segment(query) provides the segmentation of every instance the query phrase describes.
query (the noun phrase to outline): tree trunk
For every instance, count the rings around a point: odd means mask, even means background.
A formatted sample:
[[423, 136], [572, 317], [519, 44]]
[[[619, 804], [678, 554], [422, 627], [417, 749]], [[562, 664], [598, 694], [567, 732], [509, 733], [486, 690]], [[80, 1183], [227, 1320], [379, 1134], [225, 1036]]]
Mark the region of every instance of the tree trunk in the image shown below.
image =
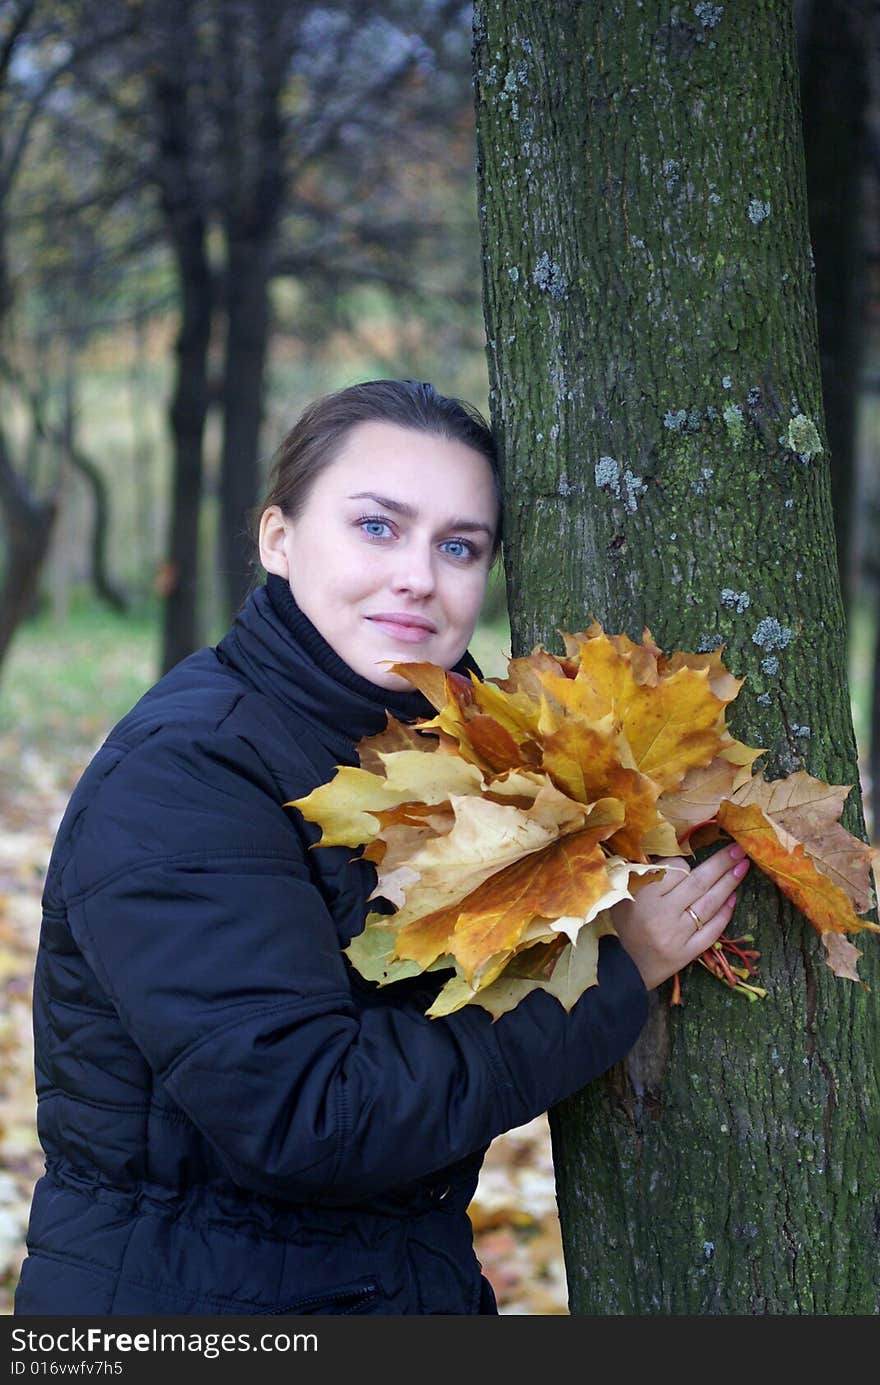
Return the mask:
[[[5, 558], [0, 589], [0, 669], [19, 624], [30, 614], [36, 597], [40, 575], [49, 549], [51, 534], [56, 516], [55, 501], [41, 499], [14, 466], [0, 415], [0, 520], [5, 540]], [[12, 301], [6, 242], [6, 223], [2, 192], [0, 188], [0, 324], [10, 308]], [[4, 105], [0, 101], [0, 115]]]
[[213, 307], [213, 284], [205, 248], [205, 228], [200, 216], [194, 214], [175, 242], [181, 293], [181, 317], [176, 346], [176, 380], [169, 414], [173, 443], [173, 475], [170, 500], [171, 509], [165, 575], [161, 664], [163, 673], [191, 652], [200, 644], [198, 620], [199, 525], [201, 509], [203, 466], [203, 439], [209, 399], [208, 355]]
[[[513, 654], [560, 646], [556, 630], [582, 630], [592, 618], [638, 639], [646, 625], [667, 651], [724, 648], [725, 665], [747, 680], [727, 719], [735, 736], [768, 750], [758, 769], [770, 779], [803, 768], [829, 782], [858, 785], [822, 409], [793, 23], [789, 0], [738, 6], [477, 0], [474, 45], [481, 217], [491, 410], [501, 449], [507, 507], [505, 549]], [[750, 1004], [694, 965], [683, 978], [683, 1007], [670, 1008], [669, 983], [653, 993], [647, 1028], [625, 1063], [549, 1113], [572, 1314], [828, 1314], [877, 1312], [880, 1161], [877, 1006], [865, 988], [831, 975], [815, 932], [758, 870], [741, 890], [734, 931], [755, 933], [767, 998]], [[877, 991], [880, 949], [869, 937], [859, 969]], [[857, 786], [843, 818], [850, 831], [865, 833]]]
[[258, 500], [260, 476], [260, 432], [263, 408], [263, 384], [269, 328], [269, 272], [273, 242], [265, 237], [256, 240], [232, 235], [228, 248], [227, 299], [227, 335], [223, 393], [223, 438], [220, 493], [219, 555], [226, 620], [233, 619], [248, 591], [253, 574], [248, 519]]
[[862, 193], [865, 175], [865, 115], [867, 102], [870, 7], [864, 0], [813, 0], [809, 7], [801, 66], [803, 118], [810, 229], [816, 276], [815, 282], [823, 398], [831, 467], [831, 486], [839, 566], [845, 607], [850, 606], [856, 422], [862, 360], [864, 267]]
[[249, 61], [247, 42], [236, 43], [240, 17], [235, 6], [221, 8], [220, 30], [224, 51], [216, 64], [223, 77], [225, 102], [223, 116], [227, 331], [223, 391], [223, 439], [220, 486], [219, 561], [227, 621], [233, 619], [248, 591], [253, 575], [249, 519], [257, 503], [261, 477], [260, 446], [265, 370], [270, 324], [269, 282], [273, 267], [276, 234], [286, 192], [282, 94], [292, 39], [283, 8], [269, 0], [253, 0], [247, 18], [252, 31]]
[[[74, 347], [70, 346], [66, 355], [64, 385], [63, 454], [63, 469], [70, 468], [83, 478], [91, 494], [93, 509], [89, 539], [89, 564], [91, 581], [96, 596], [114, 610], [123, 614], [128, 608], [128, 598], [115, 584], [109, 574], [107, 549], [112, 527], [110, 491], [102, 471], [92, 459], [83, 453], [76, 443], [76, 404], [77, 382]], [[61, 612], [67, 614], [69, 592], [55, 597], [56, 616]], [[62, 554], [60, 565], [62, 572], [69, 579], [70, 565]]]
[[6, 539], [6, 556], [0, 600], [0, 668], [7, 653], [19, 624], [31, 612], [56, 515], [54, 500], [39, 500], [30, 494], [13, 467], [2, 428], [0, 428], [0, 508]]
[[132, 443], [129, 463], [132, 469], [136, 512], [140, 518], [135, 537], [137, 556], [136, 568], [139, 588], [154, 569], [158, 550], [155, 459], [155, 450], [151, 433], [150, 410], [146, 403], [149, 390], [149, 369], [147, 347], [149, 315], [146, 305], [138, 303], [133, 322], [134, 353], [127, 379], [129, 415]]
[[173, 467], [168, 544], [160, 588], [164, 598], [161, 667], [164, 673], [199, 645], [198, 609], [199, 541], [203, 468], [203, 440], [209, 400], [208, 358], [215, 298], [212, 272], [207, 249], [207, 227], [193, 166], [196, 160], [185, 57], [192, 44], [192, 33], [185, 24], [183, 35], [165, 37], [167, 67], [154, 82], [154, 103], [159, 123], [157, 180], [179, 276], [180, 320], [176, 345], [176, 379], [169, 413], [173, 450]]

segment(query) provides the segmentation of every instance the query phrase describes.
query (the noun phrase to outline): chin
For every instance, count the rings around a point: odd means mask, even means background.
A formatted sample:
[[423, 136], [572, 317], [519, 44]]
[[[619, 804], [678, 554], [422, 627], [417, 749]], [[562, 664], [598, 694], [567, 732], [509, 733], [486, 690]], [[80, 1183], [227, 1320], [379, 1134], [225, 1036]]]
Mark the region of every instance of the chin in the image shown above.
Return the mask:
[[[370, 681], [378, 686], [390, 691], [414, 691], [413, 685], [406, 679], [397, 674], [393, 674], [382, 668], [375, 668], [372, 672], [366, 675]], [[394, 662], [415, 662], [411, 660], [399, 659]]]

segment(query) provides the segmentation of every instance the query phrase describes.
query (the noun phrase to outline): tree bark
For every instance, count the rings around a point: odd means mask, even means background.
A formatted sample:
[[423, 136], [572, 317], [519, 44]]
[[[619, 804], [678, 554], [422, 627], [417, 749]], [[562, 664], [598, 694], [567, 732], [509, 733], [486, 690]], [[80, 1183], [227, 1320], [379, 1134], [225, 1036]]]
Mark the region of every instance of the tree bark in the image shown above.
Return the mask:
[[[224, 101], [222, 116], [224, 139], [224, 224], [226, 243], [226, 306], [227, 330], [222, 402], [223, 432], [220, 485], [219, 556], [226, 619], [233, 619], [249, 589], [253, 577], [252, 546], [247, 523], [257, 503], [261, 476], [260, 445], [266, 359], [270, 326], [269, 286], [275, 255], [276, 232], [287, 193], [283, 147], [284, 123], [281, 105], [286, 63], [292, 41], [282, 9], [270, 0], [253, 0], [250, 17], [254, 32], [249, 63], [238, 54], [245, 46], [235, 44], [237, 16], [234, 7], [222, 10]], [[251, 112], [242, 92], [254, 86]]]
[[269, 304], [269, 272], [274, 244], [271, 237], [252, 239], [232, 233], [227, 252], [227, 334], [223, 390], [223, 436], [220, 487], [219, 556], [225, 619], [233, 619], [248, 591], [253, 575], [248, 518], [258, 502], [260, 470], [260, 435], [263, 412], [264, 375], [270, 323]]
[[181, 292], [180, 322], [175, 349], [175, 384], [169, 412], [173, 450], [173, 475], [170, 500], [171, 509], [165, 573], [161, 665], [163, 673], [195, 649], [200, 641], [198, 618], [199, 533], [202, 493], [204, 431], [209, 401], [208, 360], [214, 297], [212, 274], [207, 260], [204, 219], [192, 208], [182, 224], [174, 227], [174, 241]]
[[[154, 80], [154, 104], [159, 124], [157, 181], [179, 277], [180, 317], [176, 346], [176, 375], [169, 415], [173, 452], [173, 469], [167, 554], [160, 586], [164, 599], [161, 662], [163, 673], [192, 651], [201, 642], [198, 621], [199, 532], [202, 492], [204, 431], [209, 403], [208, 359], [215, 299], [214, 282], [207, 249], [207, 221], [193, 169], [195, 157], [187, 75], [182, 59], [191, 44], [181, 14], [182, 34], [170, 33], [163, 42], [168, 64]], [[164, 17], [173, 30], [175, 19]]]
[[[746, 681], [727, 719], [735, 736], [767, 751], [757, 770], [770, 779], [803, 768], [827, 782], [854, 784], [843, 819], [850, 831], [864, 835], [847, 677], [845, 622], [836, 560], [810, 260], [795, 37], [789, 0], [741, 6], [478, 0], [473, 17], [478, 168], [491, 412], [502, 456], [506, 505], [505, 553], [513, 654], [527, 653], [538, 642], [559, 651], [558, 630], [580, 631], [594, 618], [639, 640], [646, 625], [666, 651], [723, 648], [725, 665]], [[866, 988], [831, 975], [815, 932], [758, 870], [740, 891], [734, 931], [755, 934], [767, 998], [750, 1004], [694, 965], [682, 979], [684, 1005], [671, 1008], [669, 983], [652, 994], [647, 1028], [624, 1063], [549, 1114], [572, 1314], [865, 1314], [879, 1311], [880, 1113], [877, 1008]], [[877, 992], [880, 949], [869, 937], [859, 970]]]
[[9, 455], [4, 432], [0, 427], [0, 514], [3, 518], [6, 541], [6, 556], [0, 600], [0, 668], [20, 622], [31, 613], [56, 514], [55, 501], [38, 499], [29, 492], [14, 469]]

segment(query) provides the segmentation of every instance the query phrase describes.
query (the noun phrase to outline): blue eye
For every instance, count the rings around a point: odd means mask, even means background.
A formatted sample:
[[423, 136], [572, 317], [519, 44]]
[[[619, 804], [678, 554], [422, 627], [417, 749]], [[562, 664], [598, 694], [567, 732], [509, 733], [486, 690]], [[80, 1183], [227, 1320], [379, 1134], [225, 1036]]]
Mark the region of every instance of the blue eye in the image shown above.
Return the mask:
[[391, 530], [389, 523], [384, 519], [377, 517], [363, 517], [357, 521], [358, 525], [368, 537], [381, 539], [390, 536]]
[[[464, 540], [456, 539], [447, 541], [443, 546], [451, 556], [455, 558], [467, 558], [473, 556], [473, 547]], [[450, 551], [454, 549], [458, 551]]]

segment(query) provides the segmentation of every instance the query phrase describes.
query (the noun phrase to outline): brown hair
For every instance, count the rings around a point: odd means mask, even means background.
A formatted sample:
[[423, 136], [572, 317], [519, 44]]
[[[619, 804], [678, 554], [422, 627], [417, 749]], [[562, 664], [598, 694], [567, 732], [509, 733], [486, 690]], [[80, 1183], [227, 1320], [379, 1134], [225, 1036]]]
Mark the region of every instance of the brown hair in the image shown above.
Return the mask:
[[320, 397], [309, 404], [282, 441], [274, 457], [266, 497], [254, 516], [254, 531], [264, 510], [276, 504], [287, 518], [296, 518], [304, 505], [314, 480], [339, 454], [349, 431], [360, 422], [379, 420], [460, 442], [483, 455], [491, 467], [498, 503], [499, 521], [491, 555], [496, 558], [501, 546], [501, 487], [495, 443], [488, 424], [476, 407], [458, 398], [443, 396], [428, 382], [384, 379], [359, 383]]

